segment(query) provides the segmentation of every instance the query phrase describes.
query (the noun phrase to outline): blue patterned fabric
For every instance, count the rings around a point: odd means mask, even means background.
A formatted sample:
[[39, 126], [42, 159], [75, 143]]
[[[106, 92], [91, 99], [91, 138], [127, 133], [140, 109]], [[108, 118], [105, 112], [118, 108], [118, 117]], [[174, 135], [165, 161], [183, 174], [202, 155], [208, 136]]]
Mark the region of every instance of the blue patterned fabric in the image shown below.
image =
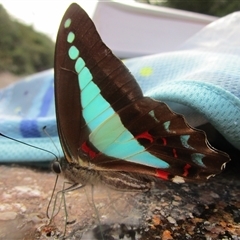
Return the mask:
[[[240, 40], [239, 36], [240, 28], [240, 11], [220, 19], [209, 25], [190, 39], [177, 51], [126, 60], [124, 62], [138, 81], [145, 95], [166, 102], [175, 111], [184, 114], [191, 125], [196, 126], [209, 122], [236, 148], [240, 150]], [[53, 86], [53, 69], [33, 75], [5, 88], [0, 90], [0, 132], [9, 136], [52, 152], [59, 156], [63, 155], [59, 142], [56, 125]], [[50, 154], [4, 138], [0, 136], [0, 162], [40, 162], [51, 161], [54, 157]], [[53, 141], [54, 145], [42, 129], [45, 125]]]

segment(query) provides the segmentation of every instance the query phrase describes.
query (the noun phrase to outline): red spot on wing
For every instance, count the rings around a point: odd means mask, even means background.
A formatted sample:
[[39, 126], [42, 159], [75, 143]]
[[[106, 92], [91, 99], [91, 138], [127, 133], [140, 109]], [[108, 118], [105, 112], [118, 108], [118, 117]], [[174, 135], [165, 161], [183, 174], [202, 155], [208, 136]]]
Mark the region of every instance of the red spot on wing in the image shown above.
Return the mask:
[[163, 142], [163, 146], [166, 146], [167, 145], [167, 141], [166, 138], [161, 138]]
[[178, 158], [177, 152], [176, 149], [174, 149], [172, 150], [174, 158]]
[[170, 174], [169, 173], [162, 170], [157, 169], [156, 172], [156, 177], [166, 180], [169, 180], [169, 176]]
[[189, 172], [188, 170], [191, 168], [191, 165], [187, 164], [184, 166], [184, 171], [183, 176], [186, 177], [188, 176]]
[[82, 145], [81, 147], [82, 151], [88, 155], [91, 159], [95, 158], [98, 154], [98, 153], [94, 151], [88, 146], [86, 140]]
[[150, 141], [152, 143], [153, 142], [153, 138], [152, 135], [150, 135], [147, 131], [145, 132], [144, 132], [134, 137], [137, 139], [146, 139]]

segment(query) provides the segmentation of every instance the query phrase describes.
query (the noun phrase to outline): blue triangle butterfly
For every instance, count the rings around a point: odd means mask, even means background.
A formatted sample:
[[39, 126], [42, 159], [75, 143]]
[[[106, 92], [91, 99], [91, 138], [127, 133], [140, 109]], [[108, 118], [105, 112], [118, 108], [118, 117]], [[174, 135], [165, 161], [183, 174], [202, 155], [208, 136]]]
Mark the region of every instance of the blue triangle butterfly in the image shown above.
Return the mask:
[[229, 158], [227, 154], [216, 150], [209, 144], [204, 133], [189, 126], [182, 116], [171, 111], [166, 104], [143, 96], [141, 89], [129, 71], [102, 41], [92, 21], [80, 6], [72, 4], [67, 10], [62, 20], [57, 37], [55, 56], [55, 94], [57, 122], [59, 135], [65, 157], [58, 162], [64, 176], [74, 184], [92, 184], [99, 182], [117, 189], [143, 191], [149, 189], [149, 182], [162, 179], [178, 183], [189, 181], [205, 180], [214, 175], [221, 172]]

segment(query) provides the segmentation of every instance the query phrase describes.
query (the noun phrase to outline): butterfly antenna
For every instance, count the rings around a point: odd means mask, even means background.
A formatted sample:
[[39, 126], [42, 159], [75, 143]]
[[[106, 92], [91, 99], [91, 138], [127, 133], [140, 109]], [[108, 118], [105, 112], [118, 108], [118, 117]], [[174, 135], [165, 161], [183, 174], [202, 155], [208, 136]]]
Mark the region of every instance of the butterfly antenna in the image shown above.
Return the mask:
[[8, 136], [1, 133], [0, 132], [0, 136], [1, 136], [14, 141], [25, 145], [39, 150], [50, 153], [52, 155], [57, 159], [58, 159], [57, 155], [52, 152], [42, 148], [32, 145], [22, 141], [16, 139]]
[[[46, 126], [45, 125], [42, 129], [44, 133], [50, 140], [58, 153], [58, 156], [60, 156], [60, 154], [59, 150], [54, 142], [52, 138], [48, 132], [46, 128], [48, 127]], [[56, 158], [58, 159], [61, 157]]]

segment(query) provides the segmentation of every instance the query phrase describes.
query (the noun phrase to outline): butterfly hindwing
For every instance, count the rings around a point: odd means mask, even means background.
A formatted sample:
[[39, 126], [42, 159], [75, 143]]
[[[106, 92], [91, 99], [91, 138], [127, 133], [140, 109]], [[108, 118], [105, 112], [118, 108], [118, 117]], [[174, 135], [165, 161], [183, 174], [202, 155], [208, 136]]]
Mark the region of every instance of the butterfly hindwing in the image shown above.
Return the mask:
[[129, 173], [166, 179], [174, 179], [178, 181], [205, 179], [212, 175], [220, 172], [228, 160], [228, 156], [210, 147], [203, 132], [193, 129], [187, 124], [182, 116], [174, 113], [163, 103], [143, 96], [140, 88], [133, 77], [123, 63], [113, 55], [111, 51], [102, 41], [96, 30], [95, 26], [85, 12], [76, 4], [72, 4], [66, 12], [61, 23], [56, 44], [55, 61], [55, 91], [57, 119], [59, 134], [66, 158], [69, 163], [82, 164], [86, 167], [90, 164], [97, 171], [112, 172], [125, 172], [124, 178]]

